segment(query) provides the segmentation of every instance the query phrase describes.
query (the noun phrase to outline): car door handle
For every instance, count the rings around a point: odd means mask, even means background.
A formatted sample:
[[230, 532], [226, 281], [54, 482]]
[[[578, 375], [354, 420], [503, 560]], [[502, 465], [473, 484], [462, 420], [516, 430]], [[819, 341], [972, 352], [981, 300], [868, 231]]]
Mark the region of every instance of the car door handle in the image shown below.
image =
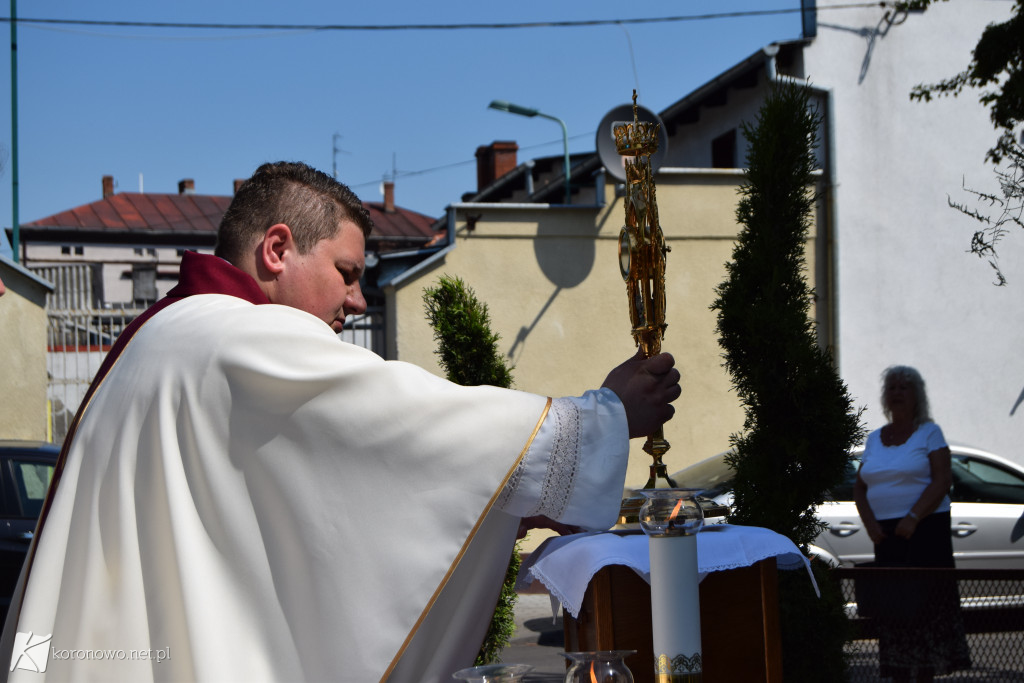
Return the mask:
[[858, 524], [850, 522], [841, 522], [830, 526], [830, 533], [836, 536], [843, 538], [848, 537], [860, 530], [861, 526]]
[[965, 538], [976, 532], [978, 528], [972, 524], [965, 522], [961, 522], [951, 529], [953, 536], [957, 538]]

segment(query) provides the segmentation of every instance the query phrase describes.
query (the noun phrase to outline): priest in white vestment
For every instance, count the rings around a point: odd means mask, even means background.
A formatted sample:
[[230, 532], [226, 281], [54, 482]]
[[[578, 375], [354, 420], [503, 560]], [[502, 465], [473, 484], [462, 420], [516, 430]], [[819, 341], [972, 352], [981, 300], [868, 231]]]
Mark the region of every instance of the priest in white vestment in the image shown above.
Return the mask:
[[471, 663], [486, 630], [522, 516], [540, 515], [585, 528], [608, 528], [617, 519], [630, 436], [642, 436], [670, 417], [680, 378], [669, 356], [629, 361], [613, 371], [602, 389], [559, 400], [493, 387], [459, 387], [409, 364], [387, 361], [337, 338], [344, 316], [366, 309], [359, 286], [369, 217], [350, 190], [302, 164], [265, 164], [239, 191], [220, 228], [217, 257], [185, 254], [179, 284], [117, 341], [71, 428], [2, 637], [11, 681], [442, 681]]

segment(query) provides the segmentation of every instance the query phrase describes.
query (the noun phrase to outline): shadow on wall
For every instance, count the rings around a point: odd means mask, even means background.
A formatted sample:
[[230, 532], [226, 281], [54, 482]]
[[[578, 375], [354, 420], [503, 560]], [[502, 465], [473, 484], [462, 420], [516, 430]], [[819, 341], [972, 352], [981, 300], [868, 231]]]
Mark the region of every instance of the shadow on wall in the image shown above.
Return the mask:
[[864, 27], [858, 28], [818, 22], [818, 27], [853, 33], [866, 39], [867, 43], [866, 53], [863, 59], [857, 84], [863, 83], [868, 72], [877, 40], [885, 37], [892, 26], [904, 23], [908, 16], [908, 10], [886, 10], [879, 22], [874, 28]]
[[576, 287], [584, 282], [593, 270], [596, 258], [596, 241], [593, 235], [582, 235], [578, 237], [565, 237], [560, 226], [555, 221], [541, 223], [538, 227], [537, 237], [534, 241], [534, 251], [537, 262], [546, 278], [559, 289]]
[[521, 353], [520, 347], [525, 344], [528, 337], [544, 315], [547, 310], [561, 291], [562, 287], [556, 287], [529, 326], [521, 327], [512, 346], [511, 346], [506, 356], [515, 364], [517, 353]]
[[542, 306], [529, 326], [522, 326], [506, 356], [514, 361], [529, 336], [562, 290], [572, 288], [584, 283], [593, 270], [596, 259], [596, 241], [593, 236], [565, 237], [563, 227], [556, 221], [540, 223], [537, 236], [533, 242], [535, 258], [544, 276], [556, 287]]

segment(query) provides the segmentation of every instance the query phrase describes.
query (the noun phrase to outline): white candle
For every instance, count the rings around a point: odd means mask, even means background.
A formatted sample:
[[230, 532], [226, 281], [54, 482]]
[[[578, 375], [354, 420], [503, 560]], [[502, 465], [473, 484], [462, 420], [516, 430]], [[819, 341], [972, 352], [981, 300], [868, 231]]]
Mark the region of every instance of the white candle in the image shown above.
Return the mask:
[[666, 536], [650, 535], [649, 540], [653, 642], [655, 661], [655, 680], [659, 683], [694, 682], [701, 681], [702, 669], [700, 630], [699, 589], [696, 535]]
[[699, 683], [702, 679], [702, 659], [700, 633], [699, 589], [696, 533], [703, 527], [703, 512], [697, 501], [695, 489], [645, 489], [640, 491], [647, 499], [639, 514], [640, 524], [648, 538], [650, 565], [651, 603], [655, 683]]

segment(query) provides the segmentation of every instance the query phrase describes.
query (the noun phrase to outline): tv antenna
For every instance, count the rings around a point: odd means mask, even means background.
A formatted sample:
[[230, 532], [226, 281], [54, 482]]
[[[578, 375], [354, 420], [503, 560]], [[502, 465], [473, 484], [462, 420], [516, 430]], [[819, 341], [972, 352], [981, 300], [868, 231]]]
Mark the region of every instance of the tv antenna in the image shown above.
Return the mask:
[[335, 132], [332, 136], [332, 165], [333, 179], [338, 180], [336, 159], [339, 152], [346, 154], [350, 154], [351, 153], [338, 147], [338, 140], [342, 138], [343, 136]]

